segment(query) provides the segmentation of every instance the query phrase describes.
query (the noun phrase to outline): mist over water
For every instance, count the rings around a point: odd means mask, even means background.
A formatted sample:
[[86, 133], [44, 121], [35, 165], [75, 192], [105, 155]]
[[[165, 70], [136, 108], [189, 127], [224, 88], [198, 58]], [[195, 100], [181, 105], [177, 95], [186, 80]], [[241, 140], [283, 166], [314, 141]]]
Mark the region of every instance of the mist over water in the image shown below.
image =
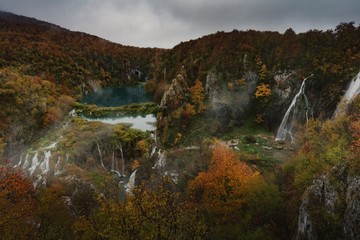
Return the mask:
[[115, 87], [110, 87], [99, 89], [95, 91], [90, 93], [83, 98], [82, 102], [86, 104], [95, 104], [99, 106], [106, 107], [112, 107], [126, 105], [136, 103], [148, 102], [153, 100], [151, 96], [146, 93], [144, 87], [141, 85], [135, 85], [137, 86]]
[[156, 116], [152, 114], [147, 114], [149, 115], [141, 116], [125, 116], [110, 118], [88, 118], [84, 117], [82, 118], [88, 121], [96, 121], [108, 124], [118, 124], [122, 123], [125, 124], [129, 124], [131, 128], [138, 129], [144, 131], [155, 131], [156, 129]]

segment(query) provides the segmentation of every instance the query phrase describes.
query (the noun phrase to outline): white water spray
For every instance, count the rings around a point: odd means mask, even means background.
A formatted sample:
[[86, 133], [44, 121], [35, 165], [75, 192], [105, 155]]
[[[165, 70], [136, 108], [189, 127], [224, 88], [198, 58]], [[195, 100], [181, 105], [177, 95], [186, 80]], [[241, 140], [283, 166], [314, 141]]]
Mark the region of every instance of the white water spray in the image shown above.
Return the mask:
[[352, 79], [350, 83], [346, 92], [342, 98], [335, 111], [333, 117], [334, 118], [343, 112], [344, 106], [345, 106], [355, 98], [360, 92], [360, 72], [359, 72], [356, 77]]
[[127, 193], [130, 194], [132, 193], [135, 187], [135, 181], [137, 169], [133, 171], [130, 176], [128, 182], [125, 187]]
[[305, 103], [306, 107], [305, 118], [306, 116], [306, 121], [308, 121], [308, 113], [309, 105], [308, 100], [305, 94], [305, 90], [306, 80], [311, 77], [313, 76], [313, 74], [308, 77], [304, 79], [302, 83], [299, 91], [295, 96], [292, 101], [283, 118], [277, 133], [275, 140], [278, 141], [285, 141], [285, 140], [288, 134], [291, 139], [291, 142], [294, 143], [295, 139], [293, 135], [293, 130], [294, 124], [298, 115], [297, 107], [300, 97], [303, 96]]
[[37, 151], [32, 159], [31, 164], [31, 166], [28, 171], [30, 172], [30, 177], [33, 174], [36, 169], [40, 164], [38, 157], [38, 153]]
[[122, 144], [120, 142], [118, 146], [118, 147], [120, 151], [121, 155], [121, 175], [124, 176], [125, 174], [125, 162], [123, 152]]

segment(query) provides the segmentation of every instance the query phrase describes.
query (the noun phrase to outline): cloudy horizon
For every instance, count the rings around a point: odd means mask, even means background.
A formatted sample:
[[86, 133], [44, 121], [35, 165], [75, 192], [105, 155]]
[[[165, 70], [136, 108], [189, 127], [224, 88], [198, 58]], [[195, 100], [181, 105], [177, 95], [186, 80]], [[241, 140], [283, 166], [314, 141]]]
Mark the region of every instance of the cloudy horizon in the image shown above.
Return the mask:
[[160, 0], [70, 0], [57, 1], [39, 0], [0, 0], [0, 10], [35, 18], [55, 24], [73, 31], [85, 32], [120, 44], [141, 47], [152, 47], [171, 48], [180, 43], [219, 31], [245, 30], [274, 31], [284, 32], [287, 28], [292, 28], [296, 33], [305, 32], [312, 29], [324, 30], [333, 29], [340, 23], [354, 21], [357, 26], [360, 21], [360, 0], [345, 0], [341, 1], [329, 0], [274, 0], [270, 1], [264, 0], [254, 0], [250, 1], [242, 0], [184, 0], [180, 1]]

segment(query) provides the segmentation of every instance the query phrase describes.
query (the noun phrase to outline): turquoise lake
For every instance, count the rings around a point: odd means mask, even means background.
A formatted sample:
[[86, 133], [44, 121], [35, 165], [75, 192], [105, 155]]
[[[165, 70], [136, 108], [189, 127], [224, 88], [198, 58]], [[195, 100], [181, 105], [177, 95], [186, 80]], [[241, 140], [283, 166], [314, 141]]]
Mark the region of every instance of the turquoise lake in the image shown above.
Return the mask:
[[90, 93], [83, 98], [82, 102], [88, 104], [94, 104], [99, 106], [108, 107], [112, 107], [126, 105], [134, 103], [139, 103], [152, 101], [152, 97], [145, 92], [143, 85], [135, 85], [137, 86], [115, 87], [111, 87], [99, 89], [95, 91]]

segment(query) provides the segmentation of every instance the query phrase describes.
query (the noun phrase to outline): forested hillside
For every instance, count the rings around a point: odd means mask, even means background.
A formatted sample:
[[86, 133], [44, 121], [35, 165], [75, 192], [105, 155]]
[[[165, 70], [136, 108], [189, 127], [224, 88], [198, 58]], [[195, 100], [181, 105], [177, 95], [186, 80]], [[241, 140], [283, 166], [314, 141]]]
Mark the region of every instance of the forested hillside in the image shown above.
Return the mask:
[[[331, 117], [350, 80], [358, 73], [360, 62], [360, 28], [351, 23], [341, 23], [333, 30], [324, 31], [312, 30], [305, 33], [297, 34], [290, 28], [283, 35], [277, 32], [239, 31], [235, 30], [229, 33], [221, 32], [180, 44], [162, 55], [160, 72], [156, 75], [160, 87], [163, 79], [168, 83], [175, 77], [182, 67], [185, 69], [187, 85], [192, 86], [198, 78], [206, 89], [209, 102], [220, 99], [222, 106], [217, 106], [217, 116], [219, 111], [235, 123], [240, 123], [251, 114], [254, 119], [264, 122], [272, 131], [276, 130], [295, 92], [291, 91], [300, 86], [302, 80], [308, 76], [313, 75], [307, 84], [307, 95], [311, 104], [312, 117], [325, 119]], [[246, 114], [230, 104], [235, 101], [241, 105], [241, 99], [237, 98], [239, 91], [244, 84], [249, 86], [249, 73], [254, 74], [256, 87], [250, 95], [255, 99], [251, 102], [253, 107]], [[222, 93], [215, 96], [208, 92], [216, 92], [219, 88]], [[283, 99], [284, 92], [291, 95], [289, 99]], [[224, 100], [225, 96], [230, 100]]]
[[73, 32], [55, 25], [33, 19], [4, 12], [0, 12], [1, 52], [0, 50], [1, 58], [0, 67], [12, 66], [21, 68], [25, 74], [42, 76], [48, 80], [73, 88], [83, 86], [87, 87], [93, 81], [99, 82], [100, 85], [128, 84], [138, 80], [144, 80], [150, 78], [153, 66], [158, 54], [163, 51], [160, 49], [140, 48], [120, 45], [108, 41], [85, 33]]

